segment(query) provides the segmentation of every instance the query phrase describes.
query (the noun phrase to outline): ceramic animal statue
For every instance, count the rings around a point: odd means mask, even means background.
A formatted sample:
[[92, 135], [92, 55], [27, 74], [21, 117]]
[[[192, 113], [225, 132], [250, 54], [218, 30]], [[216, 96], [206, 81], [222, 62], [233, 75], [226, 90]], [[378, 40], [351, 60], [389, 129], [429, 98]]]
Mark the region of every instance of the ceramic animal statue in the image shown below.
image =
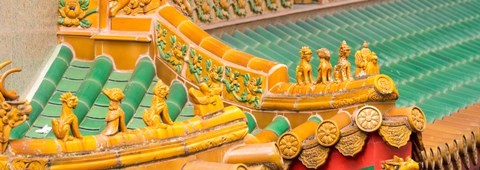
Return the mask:
[[127, 15], [145, 14], [159, 7], [161, 4], [160, 0], [110, 0], [109, 4], [110, 8], [110, 16], [112, 17], [116, 16], [122, 9]]
[[316, 82], [318, 84], [325, 83], [323, 84], [328, 83], [332, 81], [332, 66], [330, 62], [330, 52], [328, 49], [324, 48], [317, 50], [317, 54], [320, 60], [320, 63], [318, 67], [318, 76]]
[[[32, 111], [32, 107], [27, 100], [22, 101], [18, 101], [19, 96], [17, 95], [15, 91], [5, 89], [4, 83], [6, 78], [12, 73], [22, 71], [18, 68], [12, 68], [3, 73], [0, 78], [0, 153], [2, 153], [6, 150], [10, 136], [10, 133], [13, 128], [18, 126], [27, 120], [28, 120], [30, 112]], [[0, 70], [6, 66], [12, 62], [10, 60], [0, 64]]]
[[394, 156], [394, 158], [390, 160], [385, 160], [387, 161], [382, 162], [382, 170], [418, 170], [420, 169], [419, 164], [409, 157], [406, 158], [406, 160], [397, 156]]
[[220, 110], [224, 108], [223, 102], [220, 97], [219, 94], [221, 91], [221, 89], [211, 88], [205, 83], [200, 83], [199, 86], [200, 90], [198, 90], [194, 88], [190, 88], [189, 90], [189, 94], [192, 99], [192, 101], [194, 104], [194, 114], [200, 116], [204, 116], [210, 113], [212, 113]]
[[298, 85], [302, 85], [313, 84], [312, 68], [310, 64], [311, 56], [312, 52], [310, 48], [306, 46], [302, 47], [300, 51], [299, 51], [301, 59], [299, 66], [296, 67], [296, 77], [297, 83]]
[[170, 125], [174, 124], [169, 115], [167, 103], [165, 101], [169, 93], [169, 87], [166, 85], [160, 80], [161, 81], [158, 81], [153, 90], [154, 95], [152, 98], [152, 103], [151, 107], [147, 110], [145, 110], [142, 117], [146, 125], [150, 127], [162, 128], [166, 128], [167, 126], [165, 125]]
[[365, 69], [366, 71], [367, 59], [371, 54], [372, 53], [368, 47], [367, 41], [363, 43], [363, 48], [355, 53], [355, 66], [356, 64], [355, 76], [362, 76], [366, 74]]
[[352, 80], [351, 71], [350, 72], [351, 65], [349, 61], [348, 62], [348, 57], [350, 54], [350, 48], [347, 44], [346, 41], [342, 41], [342, 43], [339, 49], [339, 59], [337, 64], [334, 68], [334, 77], [336, 82], [342, 82]]
[[367, 59], [366, 72], [367, 75], [372, 75], [379, 74], [380, 72], [379, 66], [378, 63], [378, 58], [375, 52], [372, 52]]
[[109, 111], [105, 119], [107, 123], [106, 127], [102, 133], [104, 135], [110, 136], [115, 134], [120, 131], [121, 132], [126, 132], [127, 130], [125, 123], [125, 116], [124, 112], [120, 106], [121, 102], [121, 101], [125, 96], [120, 88], [114, 88], [112, 89], [106, 89], [102, 91], [107, 97], [110, 101], [109, 106]]
[[[77, 106], [78, 102], [78, 98], [71, 93], [69, 92], [68, 92], [61, 95], [60, 99], [62, 102], [62, 112], [60, 118], [58, 120], [54, 118], [52, 120], [52, 129], [54, 133], [58, 140], [59, 139], [65, 141], [73, 140], [75, 138], [82, 139], [79, 128], [78, 123], [78, 119], [72, 110]], [[73, 137], [69, 136], [70, 132], [72, 132]]]

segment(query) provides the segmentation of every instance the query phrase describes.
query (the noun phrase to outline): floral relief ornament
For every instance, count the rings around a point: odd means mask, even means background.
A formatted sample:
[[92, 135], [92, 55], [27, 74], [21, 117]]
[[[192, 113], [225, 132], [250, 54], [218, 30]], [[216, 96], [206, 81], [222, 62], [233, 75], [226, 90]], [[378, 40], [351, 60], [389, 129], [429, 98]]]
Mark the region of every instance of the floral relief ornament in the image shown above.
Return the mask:
[[326, 120], [319, 125], [316, 132], [316, 138], [320, 145], [327, 147], [330, 146], [334, 145], [339, 139], [340, 137], [340, 131], [335, 123], [331, 121], [327, 120]]
[[90, 0], [60, 0], [59, 3], [59, 9], [60, 17], [58, 23], [63, 26], [70, 27], [77, 27], [79, 26], [83, 28], [89, 28], [92, 24], [85, 18], [92, 14], [97, 12], [97, 9], [88, 10], [88, 5], [89, 7]]
[[379, 110], [372, 106], [365, 106], [361, 108], [359, 108], [355, 118], [355, 120], [359, 128], [363, 131], [368, 132], [372, 132], [376, 130], [381, 126], [382, 120], [382, 115]]

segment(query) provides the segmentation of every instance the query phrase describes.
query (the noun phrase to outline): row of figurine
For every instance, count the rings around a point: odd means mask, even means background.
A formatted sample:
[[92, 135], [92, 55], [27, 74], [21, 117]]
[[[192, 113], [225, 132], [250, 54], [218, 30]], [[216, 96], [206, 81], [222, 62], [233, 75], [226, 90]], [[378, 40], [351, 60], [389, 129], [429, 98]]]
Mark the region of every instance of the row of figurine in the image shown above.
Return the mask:
[[[333, 69], [333, 81], [332, 78], [332, 66], [330, 62], [330, 52], [328, 49], [324, 48], [319, 49], [316, 51], [320, 61], [318, 68], [318, 76], [315, 82], [312, 75], [312, 67], [310, 63], [312, 52], [312, 50], [307, 46], [302, 47], [299, 52], [301, 60], [299, 64], [296, 68], [296, 76], [297, 84], [299, 85], [316, 84], [336, 82], [342, 82], [346, 81], [353, 80], [350, 69], [351, 65], [348, 59], [351, 51], [349, 46], [347, 45], [346, 41], [342, 41], [342, 43], [339, 49], [339, 59], [337, 64]], [[379, 67], [377, 62], [378, 58], [375, 52], [370, 51], [366, 42], [363, 43], [363, 48], [355, 53], [355, 63], [356, 65], [355, 76], [358, 77], [369, 75], [379, 74]]]
[[[69, 141], [75, 138], [82, 139], [79, 128], [77, 116], [74, 114], [73, 109], [78, 105], [78, 98], [69, 92], [68, 92], [61, 95], [60, 99], [62, 102], [62, 112], [59, 119], [52, 119], [52, 130], [57, 138], [64, 141]], [[168, 112], [168, 107], [166, 100], [169, 93], [169, 87], [159, 80], [154, 87], [151, 106], [148, 110], [144, 110], [142, 118], [144, 122], [148, 127], [161, 128], [167, 128], [168, 125], [173, 125], [173, 122]], [[121, 101], [125, 96], [121, 89], [117, 88], [105, 89], [101, 92], [105, 94], [110, 101], [108, 109], [109, 110], [105, 118], [107, 124], [102, 134], [107, 136], [111, 136], [121, 132], [127, 133], [127, 128], [125, 122], [125, 114], [121, 107]], [[206, 114], [215, 112], [224, 108], [223, 103], [218, 93], [204, 83], [199, 84], [200, 90], [192, 88], [189, 89], [189, 94], [194, 105], [194, 114], [197, 116], [205, 116]], [[70, 136], [70, 131], [73, 136]]]

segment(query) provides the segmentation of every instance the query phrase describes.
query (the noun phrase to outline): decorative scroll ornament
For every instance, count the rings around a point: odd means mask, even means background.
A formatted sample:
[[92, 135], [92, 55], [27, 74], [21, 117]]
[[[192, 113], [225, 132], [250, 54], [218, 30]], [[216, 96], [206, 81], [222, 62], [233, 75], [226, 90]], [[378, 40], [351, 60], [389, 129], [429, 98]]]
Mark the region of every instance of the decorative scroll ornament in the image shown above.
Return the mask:
[[89, 28], [92, 24], [85, 18], [92, 14], [97, 12], [97, 10], [96, 9], [88, 10], [88, 8], [90, 0], [60, 0], [59, 3], [59, 10], [60, 16], [58, 22], [59, 25], [69, 27], [73, 27], [71, 26], [77, 27], [79, 26], [83, 28]]
[[278, 9], [277, 0], [265, 0], [267, 8], [270, 10], [275, 11]]
[[[5, 79], [12, 73], [16, 72], [20, 72], [22, 70], [19, 68], [12, 68], [1, 74], [0, 79], [0, 153], [4, 153], [7, 147], [10, 136], [11, 130], [16, 127], [23, 123], [29, 119], [29, 115], [32, 110], [31, 106], [27, 100], [21, 101], [17, 100], [19, 97], [15, 91], [11, 90], [5, 89]], [[0, 64], [0, 70], [6, 66], [12, 62], [10, 60]]]
[[172, 35], [168, 37], [168, 44], [167, 41], [167, 30], [162, 28], [161, 27], [160, 23], [157, 23], [156, 28], [156, 42], [159, 50], [158, 50], [161, 58], [165, 61], [178, 73], [180, 73], [182, 69], [182, 66], [184, 61], [184, 57], [187, 51], [187, 45], [180, 43], [177, 39], [176, 35]]
[[178, 6], [184, 15], [191, 17], [193, 16], [193, 11], [189, 0], [173, 0], [174, 4]]
[[332, 121], [327, 120], [320, 123], [315, 134], [316, 136], [316, 138], [319, 144], [325, 147], [326, 147], [332, 146], [337, 143], [340, 138], [340, 130], [336, 124], [336, 123]]
[[252, 12], [257, 14], [261, 14], [263, 13], [262, 0], [252, 0], [248, 1], [248, 2], [250, 6], [250, 8]]
[[280, 152], [284, 158], [288, 159], [292, 159], [296, 157], [300, 153], [302, 145], [302, 143], [295, 134], [291, 133], [286, 133], [280, 137], [279, 140], [279, 148]]
[[47, 161], [45, 160], [40, 160], [22, 159], [14, 159], [11, 163], [9, 168], [14, 169], [27, 169], [42, 170], [47, 169]]
[[357, 131], [351, 134], [347, 135], [341, 137], [339, 141], [335, 146], [338, 150], [341, 153], [345, 156], [353, 156], [360, 152], [365, 144], [365, 141], [367, 137], [367, 135], [364, 131], [357, 130]]
[[109, 0], [109, 6], [111, 7], [110, 12], [110, 16], [113, 17], [117, 15], [117, 14], [121, 12], [127, 15], [147, 14], [148, 13], [158, 8], [161, 4], [161, 0]]
[[194, 0], [196, 6], [195, 10], [197, 14], [197, 17], [201, 20], [199, 21], [206, 22], [210, 22], [212, 19], [213, 18], [211, 14], [210, 15], [211, 10], [210, 3], [209, 4], [208, 0]]
[[380, 137], [381, 135], [383, 139], [386, 143], [392, 146], [399, 148], [405, 145], [406, 145], [409, 140], [410, 136], [412, 132], [404, 125], [396, 126], [388, 126], [382, 125], [379, 130]]
[[263, 90], [261, 86], [263, 82], [261, 77], [256, 78], [252, 78], [248, 73], [242, 75], [244, 88], [243, 92], [239, 95], [240, 91], [240, 87], [241, 85], [238, 81], [238, 79], [240, 75], [240, 73], [236, 71], [234, 73], [229, 67], [225, 67], [225, 72], [226, 78], [221, 81], [225, 84], [225, 88], [227, 92], [232, 94], [235, 99], [240, 102], [244, 102], [249, 104], [253, 104], [254, 107], [259, 107], [261, 94], [263, 94]]
[[233, 5], [234, 13], [238, 16], [245, 16], [247, 12], [246, 8], [246, 4], [247, 4], [246, 0], [233, 0]]
[[214, 4], [213, 8], [215, 12], [217, 18], [224, 19], [229, 19], [230, 17], [230, 9], [229, 11], [230, 5], [231, 3], [227, 0], [213, 0]]
[[316, 169], [325, 163], [328, 157], [330, 149], [329, 147], [324, 147], [319, 145], [317, 141], [313, 140], [304, 143], [302, 152], [300, 155], [299, 159], [307, 168], [311, 168]]
[[378, 109], [372, 106], [364, 106], [356, 111], [355, 121], [358, 126], [362, 131], [367, 132], [372, 132], [376, 130], [381, 126], [382, 120], [382, 115]]

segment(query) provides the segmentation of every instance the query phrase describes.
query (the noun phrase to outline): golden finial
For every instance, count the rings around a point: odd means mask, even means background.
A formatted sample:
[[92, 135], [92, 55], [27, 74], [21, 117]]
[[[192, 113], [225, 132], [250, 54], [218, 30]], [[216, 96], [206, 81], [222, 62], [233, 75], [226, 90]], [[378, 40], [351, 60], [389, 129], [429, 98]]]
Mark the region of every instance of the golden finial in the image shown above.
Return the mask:
[[368, 43], [365, 41], [364, 40], [363, 47], [364, 48], [368, 48]]
[[102, 91], [110, 100], [120, 102], [125, 96], [122, 91], [121, 89], [117, 88], [113, 88], [111, 89], [105, 89]]

